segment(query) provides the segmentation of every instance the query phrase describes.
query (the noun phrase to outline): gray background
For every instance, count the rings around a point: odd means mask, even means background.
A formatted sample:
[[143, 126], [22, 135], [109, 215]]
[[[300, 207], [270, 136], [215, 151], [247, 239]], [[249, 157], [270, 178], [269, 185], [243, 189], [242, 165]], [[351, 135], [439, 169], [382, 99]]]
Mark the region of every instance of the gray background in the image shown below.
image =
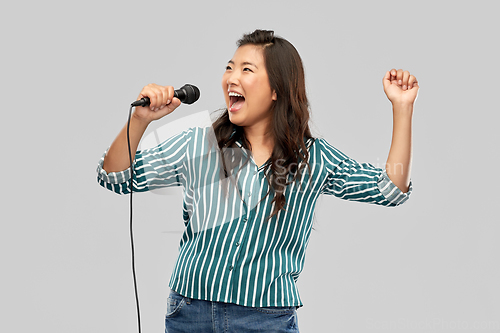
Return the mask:
[[[407, 69], [418, 78], [421, 88], [414, 112], [414, 158], [412, 176], [415, 188], [410, 201], [395, 209], [359, 204], [324, 196], [319, 201], [316, 220], [299, 285], [304, 306], [298, 312], [301, 332], [500, 332], [500, 318], [498, 194], [498, 89], [495, 85], [499, 76], [498, 21], [495, 2], [415, 1], [264, 1], [136, 1], [31, 1], [2, 4], [1, 96], [2, 100], [2, 219], [0, 235], [1, 270], [0, 279], [0, 332], [137, 332], [130, 260], [128, 225], [128, 197], [107, 192], [96, 183], [96, 162], [125, 123], [129, 106], [143, 86], [151, 82], [178, 87], [189, 81], [201, 89], [201, 99], [191, 106], [182, 106], [159, 125], [206, 110], [213, 111], [224, 104], [220, 81], [225, 65], [235, 52], [235, 42], [243, 33], [259, 28], [272, 29], [295, 45], [303, 58], [311, 107], [313, 132], [355, 159], [383, 167], [389, 150], [392, 126], [391, 106], [384, 93], [381, 81], [385, 71], [394, 68]], [[162, 332], [168, 281], [174, 263], [182, 225], [181, 192], [135, 195], [135, 227], [137, 270], [144, 332]]]

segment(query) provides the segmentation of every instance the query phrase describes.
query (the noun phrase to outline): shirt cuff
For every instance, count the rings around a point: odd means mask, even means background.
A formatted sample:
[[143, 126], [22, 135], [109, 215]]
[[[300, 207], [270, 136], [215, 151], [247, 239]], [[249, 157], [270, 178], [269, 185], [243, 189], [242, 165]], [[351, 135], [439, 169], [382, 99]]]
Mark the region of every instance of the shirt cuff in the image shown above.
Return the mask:
[[404, 193], [393, 183], [387, 174], [388, 173], [384, 170], [381, 175], [379, 179], [377, 184], [380, 191], [389, 202], [389, 206], [397, 206], [403, 203], [408, 200], [411, 194], [412, 190], [412, 181], [410, 180], [409, 188], [408, 192]]
[[98, 163], [97, 171], [98, 177], [98, 179], [106, 183], [113, 184], [122, 184], [130, 180], [130, 168], [125, 169], [127, 170], [117, 172], [113, 172], [107, 173], [103, 168], [103, 162], [106, 155], [109, 149], [109, 147], [104, 153]]

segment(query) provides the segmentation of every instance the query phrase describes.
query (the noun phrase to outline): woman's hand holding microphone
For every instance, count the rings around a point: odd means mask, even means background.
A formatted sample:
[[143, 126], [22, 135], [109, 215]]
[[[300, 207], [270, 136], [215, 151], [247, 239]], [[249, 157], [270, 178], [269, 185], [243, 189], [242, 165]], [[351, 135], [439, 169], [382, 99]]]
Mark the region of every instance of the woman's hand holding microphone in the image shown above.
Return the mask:
[[160, 119], [174, 111], [178, 107], [180, 106], [181, 102], [177, 97], [174, 97], [174, 88], [171, 86], [161, 86], [152, 83], [144, 87], [138, 96], [137, 101], [147, 96], [150, 100], [150, 105], [145, 107], [137, 106], [133, 115], [138, 120], [147, 124], [153, 121]]

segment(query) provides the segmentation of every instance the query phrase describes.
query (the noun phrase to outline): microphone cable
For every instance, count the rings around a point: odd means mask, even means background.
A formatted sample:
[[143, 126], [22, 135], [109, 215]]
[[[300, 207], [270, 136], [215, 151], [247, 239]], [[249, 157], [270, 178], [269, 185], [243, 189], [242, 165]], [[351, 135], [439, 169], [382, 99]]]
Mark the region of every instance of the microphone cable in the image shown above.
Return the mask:
[[129, 157], [130, 165], [130, 223], [130, 234], [131, 252], [132, 270], [134, 286], [136, 305], [137, 312], [137, 316], [138, 332], [141, 333], [141, 323], [139, 302], [138, 295], [136, 275], [135, 268], [135, 254], [134, 245], [132, 216], [133, 216], [133, 199], [132, 195], [133, 191], [133, 163], [131, 150], [129, 128], [130, 130], [130, 126], [131, 116], [133, 105], [131, 105], [129, 111], [128, 119], [127, 124], [127, 140]]
[[[127, 124], [127, 139], [130, 168], [130, 234], [131, 252], [132, 270], [136, 303], [137, 313], [138, 333], [141, 333], [141, 323], [139, 302], [138, 295], [136, 274], [135, 267], [135, 256], [133, 232], [133, 195], [133, 163], [130, 140], [130, 132], [129, 134], [130, 127], [132, 108], [136, 106], [145, 106], [149, 105], [150, 101], [148, 97], [146, 97], [134, 102], [130, 106]], [[182, 103], [191, 104], [197, 101], [200, 96], [200, 92], [198, 88], [190, 84], [186, 84], [179, 89], [174, 91], [174, 97], [179, 98]]]

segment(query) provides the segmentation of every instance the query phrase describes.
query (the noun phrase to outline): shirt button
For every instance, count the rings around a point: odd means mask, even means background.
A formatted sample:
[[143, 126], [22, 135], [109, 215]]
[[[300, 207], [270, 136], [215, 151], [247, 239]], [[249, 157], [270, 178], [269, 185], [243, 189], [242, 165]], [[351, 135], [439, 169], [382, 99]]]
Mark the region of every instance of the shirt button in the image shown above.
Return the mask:
[[231, 272], [233, 268], [232, 264], [229, 268], [229, 269]]
[[248, 197], [251, 197], [251, 192], [248, 192]]
[[234, 244], [238, 247], [240, 244], [241, 243], [237, 242]]
[[245, 218], [247, 217], [243, 218], [243, 222], [246, 223], [247, 222], [247, 218]]

